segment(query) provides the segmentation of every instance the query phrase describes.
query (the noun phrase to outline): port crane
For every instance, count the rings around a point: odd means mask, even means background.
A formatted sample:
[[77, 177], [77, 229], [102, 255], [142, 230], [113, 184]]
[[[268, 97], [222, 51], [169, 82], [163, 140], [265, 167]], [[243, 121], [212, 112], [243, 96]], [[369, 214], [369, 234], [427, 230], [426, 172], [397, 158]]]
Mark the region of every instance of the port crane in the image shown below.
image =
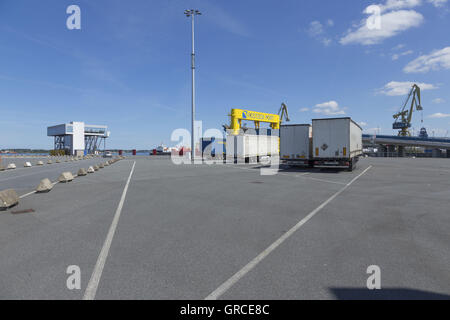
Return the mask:
[[[418, 85], [414, 84], [409, 92], [406, 100], [401, 109], [398, 113], [394, 114], [393, 117], [395, 120], [393, 127], [394, 130], [399, 129], [399, 136], [411, 136], [411, 133], [409, 129], [411, 126], [412, 116], [414, 110], [421, 111], [423, 110], [421, 103], [421, 98], [420, 89]], [[411, 98], [411, 104], [409, 110], [407, 104]]]
[[285, 119], [286, 122], [290, 122], [290, 120], [288, 112], [287, 105], [284, 103], [282, 103], [280, 108], [278, 114], [280, 117], [280, 126], [284, 119]]

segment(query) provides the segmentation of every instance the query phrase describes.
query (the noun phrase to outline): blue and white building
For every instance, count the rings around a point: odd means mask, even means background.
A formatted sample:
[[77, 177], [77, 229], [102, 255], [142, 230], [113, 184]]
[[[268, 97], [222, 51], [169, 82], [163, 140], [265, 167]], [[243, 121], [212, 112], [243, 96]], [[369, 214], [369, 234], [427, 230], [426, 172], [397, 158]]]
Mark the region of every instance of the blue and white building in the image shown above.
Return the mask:
[[83, 122], [70, 122], [70, 123], [53, 126], [47, 128], [47, 136], [54, 137], [54, 150], [66, 150], [66, 153], [77, 156], [88, 154], [93, 154], [100, 150], [102, 143], [105, 150], [106, 140], [110, 135], [110, 133], [105, 125], [88, 125]]

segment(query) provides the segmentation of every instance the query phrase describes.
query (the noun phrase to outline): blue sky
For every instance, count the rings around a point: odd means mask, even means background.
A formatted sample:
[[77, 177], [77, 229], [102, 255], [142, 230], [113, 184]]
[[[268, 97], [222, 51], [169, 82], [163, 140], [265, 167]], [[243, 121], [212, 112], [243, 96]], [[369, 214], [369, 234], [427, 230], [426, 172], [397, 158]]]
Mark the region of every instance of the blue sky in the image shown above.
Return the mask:
[[[184, 9], [195, 8], [203, 12], [196, 23], [197, 65], [197, 119], [203, 121], [203, 128], [219, 128], [228, 121], [227, 115], [233, 107], [275, 113], [283, 100], [288, 105], [292, 123], [309, 123], [312, 118], [349, 116], [362, 124], [367, 133], [379, 128], [381, 133], [392, 134], [392, 114], [400, 108], [410, 84], [416, 82], [422, 85], [424, 126], [437, 136], [444, 136], [450, 128], [450, 45], [448, 33], [450, 29], [450, 0], [413, 0], [347, 1], [325, 0], [312, 1], [286, 0], [279, 1], [259, 0], [196, 0], [152, 0], [70, 0], [0, 0], [0, 148], [52, 148], [52, 139], [46, 136], [46, 126], [73, 121], [84, 121], [91, 124], [107, 124], [112, 134], [108, 144], [112, 148], [152, 148], [162, 142], [169, 146], [171, 132], [178, 128], [190, 128], [190, 20], [183, 15]], [[66, 8], [73, 3], [81, 8], [81, 30], [68, 30], [66, 26]], [[381, 17], [381, 29], [369, 30], [366, 25], [366, 6], [379, 5]], [[414, 115], [413, 126], [416, 131], [421, 127], [421, 113]]]

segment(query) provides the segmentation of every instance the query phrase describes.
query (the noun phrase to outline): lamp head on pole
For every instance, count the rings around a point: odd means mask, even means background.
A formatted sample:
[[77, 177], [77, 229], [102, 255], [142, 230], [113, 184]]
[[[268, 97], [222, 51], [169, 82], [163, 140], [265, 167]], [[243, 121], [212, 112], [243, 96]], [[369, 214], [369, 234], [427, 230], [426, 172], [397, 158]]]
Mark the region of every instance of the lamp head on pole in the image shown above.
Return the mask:
[[190, 9], [192, 10], [185, 10], [184, 13], [187, 17], [190, 17], [192, 15], [201, 15], [201, 12], [198, 10]]

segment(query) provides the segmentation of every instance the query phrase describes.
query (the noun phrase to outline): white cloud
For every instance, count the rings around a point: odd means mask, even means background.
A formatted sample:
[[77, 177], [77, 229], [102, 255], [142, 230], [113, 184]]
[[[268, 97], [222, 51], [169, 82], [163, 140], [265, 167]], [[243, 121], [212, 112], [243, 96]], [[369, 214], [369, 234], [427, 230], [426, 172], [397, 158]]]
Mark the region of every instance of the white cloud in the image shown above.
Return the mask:
[[450, 114], [439, 113], [435, 113], [427, 117], [430, 118], [446, 118], [450, 117]]
[[436, 104], [440, 104], [445, 102], [445, 100], [440, 98], [437, 98], [432, 101], [432, 102]]
[[383, 94], [389, 96], [400, 96], [408, 94], [413, 84], [417, 84], [421, 89], [422, 91], [436, 89], [438, 88], [434, 85], [432, 84], [409, 82], [403, 82], [391, 81], [382, 88], [383, 89], [378, 90], [378, 93]]
[[427, 55], [423, 55], [410, 62], [403, 70], [406, 73], [423, 73], [427, 72], [431, 70], [450, 69], [450, 46], [444, 48], [440, 50], [436, 50]]
[[316, 37], [324, 33], [324, 29], [322, 24], [318, 21], [313, 21], [312, 23], [311, 21], [308, 31], [309, 35], [313, 37]]
[[[380, 6], [382, 10], [382, 11], [393, 10], [408, 9], [416, 7], [422, 5], [423, 1], [421, 0], [387, 0], [385, 4]], [[429, 3], [438, 8], [444, 6], [447, 2], [449, 0], [425, 0]]]
[[[307, 31], [310, 37], [314, 38], [321, 42], [324, 46], [328, 46], [332, 43], [332, 39], [326, 36], [325, 27], [320, 21], [314, 21], [312, 22], [311, 22]], [[326, 23], [327, 27], [332, 27], [334, 24], [333, 20], [329, 19]]]
[[394, 51], [400, 50], [401, 49], [405, 47], [405, 45], [404, 44], [400, 44], [391, 49]]
[[331, 44], [332, 40], [328, 38], [324, 38], [322, 41], [322, 42], [325, 46], [329, 46]]
[[380, 6], [382, 12], [393, 10], [408, 9], [413, 8], [422, 4], [422, 0], [387, 0], [385, 4]]
[[362, 121], [357, 123], [362, 127], [368, 126], [367, 125], [367, 123]]
[[[358, 43], [364, 45], [372, 45], [381, 43], [385, 39], [393, 37], [411, 28], [420, 26], [424, 20], [423, 15], [412, 9], [422, 5], [425, 2], [422, 0], [387, 0], [381, 4], [373, 4], [367, 7], [363, 12], [368, 16], [361, 20], [360, 24], [354, 24], [340, 40], [341, 45], [345, 45], [353, 43]], [[445, 6], [448, 0], [425, 0], [429, 3], [438, 8]], [[376, 21], [378, 13], [380, 18], [381, 28], [368, 28], [369, 20]], [[400, 45], [393, 50], [399, 50], [404, 45]]]
[[443, 7], [447, 2], [447, 0], [427, 0], [427, 2], [433, 4], [435, 7], [440, 8], [438, 7]]
[[315, 113], [322, 114], [327, 116], [344, 115], [345, 111], [340, 108], [338, 103], [335, 101], [330, 101], [328, 102], [323, 103], [319, 104], [316, 104], [312, 111]]
[[309, 111], [309, 108], [302, 108], [301, 107], [300, 112], [305, 112]]
[[384, 40], [395, 36], [402, 32], [414, 27], [420, 26], [424, 22], [424, 17], [419, 13], [413, 10], [400, 10], [386, 13], [381, 15], [381, 29], [368, 29], [365, 18], [356, 29], [349, 30], [345, 36], [340, 39], [340, 44], [345, 45], [355, 43], [365, 45], [372, 45], [381, 43]]
[[399, 59], [400, 57], [408, 55], [413, 54], [413, 51], [411, 50], [410, 50], [397, 54], [393, 54], [392, 56], [392, 60], [394, 61]]

